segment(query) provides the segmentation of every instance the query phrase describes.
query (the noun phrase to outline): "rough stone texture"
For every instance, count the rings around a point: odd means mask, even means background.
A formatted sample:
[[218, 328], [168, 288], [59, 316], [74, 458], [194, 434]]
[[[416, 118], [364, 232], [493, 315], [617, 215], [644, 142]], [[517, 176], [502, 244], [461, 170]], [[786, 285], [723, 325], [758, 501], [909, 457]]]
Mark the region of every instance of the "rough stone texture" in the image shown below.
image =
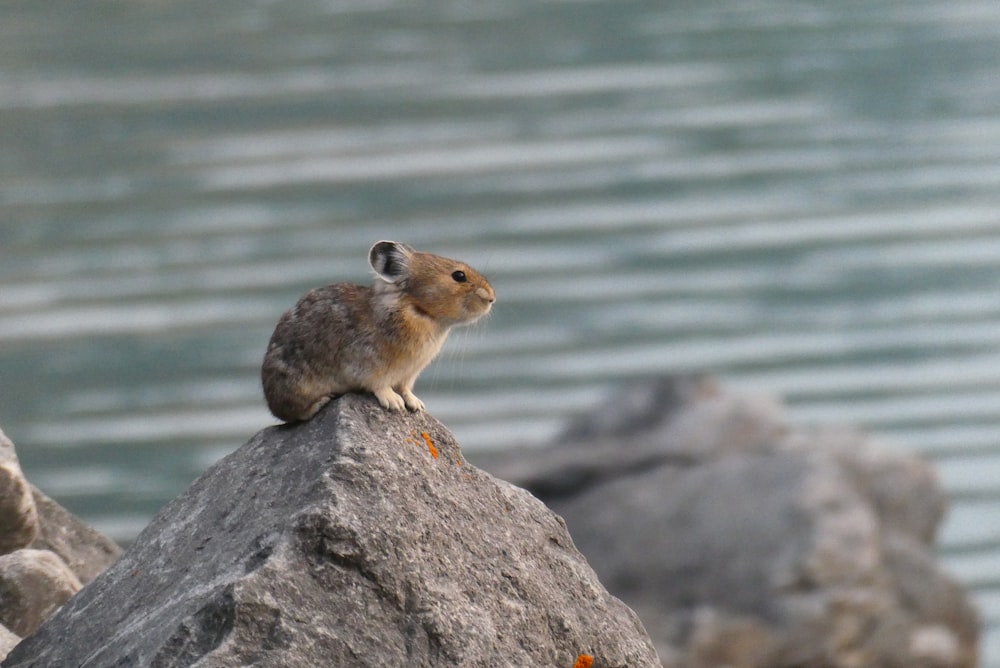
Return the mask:
[[485, 468], [534, 492], [565, 518], [577, 544], [607, 587], [637, 611], [655, 640], [664, 665], [679, 668], [970, 668], [976, 665], [978, 619], [964, 591], [935, 564], [932, 545], [947, 502], [930, 465], [918, 457], [896, 454], [860, 433], [844, 429], [791, 429], [775, 401], [727, 391], [706, 377], [686, 376], [635, 383], [598, 409], [576, 421], [550, 446], [476, 457]]
[[34, 632], [48, 616], [81, 588], [81, 584], [74, 574], [58, 556], [51, 552], [41, 550], [23, 549], [0, 557], [0, 623], [15, 634], [24, 637]]
[[16, 635], [4, 626], [0, 624], [0, 657], [5, 657], [21, 640], [20, 636]]
[[606, 592], [572, 542], [562, 521], [532, 496], [467, 464], [450, 434], [430, 416], [390, 414], [369, 397], [350, 394], [330, 404], [308, 423], [267, 429], [220, 462], [162, 510], [119, 561], [92, 582], [11, 653], [2, 666], [97, 665], [200, 666], [350, 666], [518, 666], [571, 668], [579, 654], [592, 655], [594, 668], [659, 666], [653, 646], [636, 614]]
[[56, 554], [69, 566], [81, 583], [86, 584], [113, 563], [121, 555], [121, 548], [111, 540], [79, 519], [35, 487], [31, 486], [34, 502], [39, 518], [39, 534], [30, 547], [41, 550], [47, 550]]
[[88, 526], [28, 483], [21, 472], [14, 447], [10, 440], [0, 430], [0, 555], [0, 621], [0, 659], [21, 639], [15, 633], [23, 635], [33, 632], [46, 617], [117, 558], [121, 549], [101, 534]]
[[22, 474], [13, 444], [0, 429], [0, 554], [5, 554], [30, 545], [38, 533], [38, 519], [30, 486]]

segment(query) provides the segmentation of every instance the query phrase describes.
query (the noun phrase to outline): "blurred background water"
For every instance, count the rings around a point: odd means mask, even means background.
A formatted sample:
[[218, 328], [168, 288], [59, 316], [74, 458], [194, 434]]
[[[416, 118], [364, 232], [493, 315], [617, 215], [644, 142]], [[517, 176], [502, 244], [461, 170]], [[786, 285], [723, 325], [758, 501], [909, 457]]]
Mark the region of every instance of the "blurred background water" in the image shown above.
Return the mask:
[[545, 439], [627, 377], [683, 371], [709, 371], [733, 386], [784, 396], [794, 422], [853, 423], [935, 459], [954, 504], [941, 538], [946, 564], [975, 591], [988, 628], [984, 665], [1000, 666], [1000, 6], [995, 0], [701, 1], [239, 0], [149, 2], [34, 0], [4, 4], [0, 37], [0, 424], [17, 445], [27, 475], [49, 494], [119, 541], [128, 542], [159, 508], [215, 460], [270, 423], [258, 386], [259, 361], [276, 318], [308, 287], [337, 280], [369, 281], [365, 253], [372, 240], [388, 237], [468, 261], [490, 276], [500, 298], [491, 321], [455, 336], [418, 384], [418, 393], [470, 451]]

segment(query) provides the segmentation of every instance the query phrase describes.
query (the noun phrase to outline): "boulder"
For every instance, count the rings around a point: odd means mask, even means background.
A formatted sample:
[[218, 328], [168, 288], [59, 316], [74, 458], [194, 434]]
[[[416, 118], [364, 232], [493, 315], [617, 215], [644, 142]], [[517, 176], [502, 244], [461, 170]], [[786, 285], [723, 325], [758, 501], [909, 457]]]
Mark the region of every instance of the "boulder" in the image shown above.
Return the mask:
[[39, 533], [30, 546], [35, 549], [49, 551], [59, 556], [74, 573], [81, 583], [87, 584], [102, 572], [120, 556], [121, 548], [109, 538], [81, 520], [32, 485], [31, 490], [39, 519]]
[[214, 466], [159, 513], [122, 557], [65, 605], [6, 658], [3, 667], [52, 665], [247, 666], [508, 666], [652, 668], [660, 663], [638, 616], [605, 590], [572, 542], [562, 520], [531, 495], [468, 464], [450, 433], [429, 415], [388, 413], [369, 396], [347, 395], [331, 403], [309, 422], [266, 429]]
[[0, 556], [0, 638], [0, 657], [4, 656], [24, 635], [32, 633], [48, 615], [117, 558], [121, 548], [87, 525], [28, 483], [21, 472], [13, 444], [0, 430]]
[[13, 444], [0, 429], [0, 554], [5, 554], [30, 545], [37, 535], [39, 529], [36, 509], [30, 486], [22, 474]]
[[683, 376], [637, 382], [574, 423], [551, 444], [475, 458], [485, 469], [531, 490], [565, 518], [577, 544], [606, 586], [638, 612], [654, 639], [664, 665], [680, 668], [800, 668], [970, 668], [976, 664], [979, 621], [966, 593], [934, 560], [934, 540], [947, 503], [931, 466], [919, 457], [897, 453], [852, 429], [793, 429], [784, 418], [780, 404], [772, 399], [728, 391], [709, 377]]
[[22, 549], [0, 557], [0, 622], [10, 631], [22, 637], [32, 634], [48, 616], [81, 588], [81, 584], [74, 574], [58, 556], [49, 551], [29, 549]]

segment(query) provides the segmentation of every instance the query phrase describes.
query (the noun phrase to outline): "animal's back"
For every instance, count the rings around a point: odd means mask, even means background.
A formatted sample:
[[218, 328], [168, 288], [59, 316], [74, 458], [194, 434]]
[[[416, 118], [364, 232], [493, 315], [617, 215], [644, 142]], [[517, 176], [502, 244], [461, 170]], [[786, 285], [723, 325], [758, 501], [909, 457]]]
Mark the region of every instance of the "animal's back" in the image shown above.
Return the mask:
[[375, 342], [371, 340], [373, 332], [377, 331], [372, 320], [371, 300], [373, 288], [352, 284], [338, 283], [312, 289], [302, 296], [296, 304], [282, 315], [271, 337], [262, 367], [262, 383], [268, 407], [278, 417], [287, 421], [298, 420], [311, 411], [317, 397], [351, 390], [349, 379], [351, 364], [344, 364], [350, 360], [357, 361], [369, 358]]

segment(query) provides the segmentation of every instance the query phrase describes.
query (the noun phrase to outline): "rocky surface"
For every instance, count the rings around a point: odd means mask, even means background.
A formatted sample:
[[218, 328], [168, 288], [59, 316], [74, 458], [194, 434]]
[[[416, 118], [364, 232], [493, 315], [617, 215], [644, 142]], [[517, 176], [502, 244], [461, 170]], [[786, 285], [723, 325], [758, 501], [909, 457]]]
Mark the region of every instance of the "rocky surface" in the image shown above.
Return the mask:
[[0, 657], [4, 657], [21, 641], [21, 637], [15, 634], [4, 626], [0, 624]]
[[121, 548], [110, 539], [81, 520], [32, 485], [33, 500], [39, 517], [39, 533], [29, 547], [41, 550], [46, 550], [58, 555], [83, 584], [89, 583], [120, 556]]
[[22, 637], [31, 634], [55, 610], [119, 556], [120, 547], [81, 521], [31, 485], [25, 478], [19, 466], [14, 446], [0, 430], [0, 657], [5, 656]]
[[654, 639], [664, 665], [674, 668], [970, 668], [976, 665], [978, 619], [966, 593], [935, 563], [933, 542], [947, 503], [930, 465], [918, 457], [898, 454], [856, 431], [841, 429], [794, 429], [788, 425], [778, 402], [732, 392], [705, 377], [683, 376], [636, 383], [569, 427], [561, 437], [547, 446], [474, 458], [488, 470], [531, 490], [565, 518], [577, 544], [608, 588], [637, 611]]
[[660, 664], [638, 617], [605, 590], [572, 542], [563, 522], [531, 495], [466, 463], [452, 436], [430, 416], [390, 414], [368, 396], [349, 395], [332, 402], [308, 423], [267, 429], [221, 461], [160, 512], [119, 561], [81, 591], [9, 655], [3, 667], [52, 665], [247, 666], [502, 666], [651, 668]]
[[46, 618], [81, 588], [81, 583], [65, 563], [54, 553], [46, 550], [22, 549], [0, 557], [0, 620], [7, 629], [21, 637], [32, 634]]
[[0, 554], [5, 554], [30, 545], [37, 535], [39, 530], [37, 513], [30, 486], [25, 479], [19, 465], [13, 444], [1, 430], [0, 432]]

